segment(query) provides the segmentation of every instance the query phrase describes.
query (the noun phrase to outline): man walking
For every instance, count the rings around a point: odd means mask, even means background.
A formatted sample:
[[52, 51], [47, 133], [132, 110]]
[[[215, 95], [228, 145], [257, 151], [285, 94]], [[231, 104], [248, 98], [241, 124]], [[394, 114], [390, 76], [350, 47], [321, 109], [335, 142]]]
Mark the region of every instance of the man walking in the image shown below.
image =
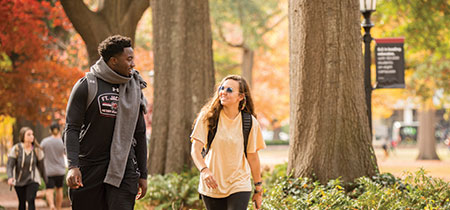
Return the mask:
[[68, 101], [66, 123], [65, 137], [69, 168], [66, 180], [69, 187], [73, 210], [86, 210], [90, 209], [101, 210], [121, 210], [134, 209], [135, 198], [140, 188], [140, 195], [138, 199], [144, 197], [147, 189], [147, 170], [146, 166], [147, 154], [147, 149], [145, 133], [146, 129], [143, 113], [146, 109], [146, 103], [141, 88], [145, 88], [146, 84], [134, 69], [134, 56], [130, 38], [117, 35], [108, 38], [101, 42], [98, 48], [101, 58], [92, 66], [87, 76], [79, 80], [75, 85]]
[[[61, 137], [59, 124], [55, 122], [51, 124], [50, 128], [51, 136], [44, 138], [41, 143], [41, 147], [42, 147], [45, 155], [44, 160], [45, 169], [48, 177], [48, 180], [46, 184], [46, 199], [51, 210], [61, 210], [63, 197], [63, 188], [64, 176], [66, 171], [66, 167], [64, 159], [64, 145]], [[56, 194], [56, 198], [54, 200], [54, 193]]]

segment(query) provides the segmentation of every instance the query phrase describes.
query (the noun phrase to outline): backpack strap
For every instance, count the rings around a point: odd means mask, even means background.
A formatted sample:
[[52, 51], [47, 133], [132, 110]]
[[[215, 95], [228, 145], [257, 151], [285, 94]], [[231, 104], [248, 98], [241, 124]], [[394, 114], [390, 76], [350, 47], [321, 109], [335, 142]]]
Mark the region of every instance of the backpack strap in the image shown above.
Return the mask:
[[88, 94], [86, 102], [86, 106], [85, 110], [87, 110], [90, 105], [93, 101], [96, 95], [98, 90], [97, 79], [93, 73], [91, 72], [87, 72], [85, 76], [87, 81], [88, 87]]
[[247, 148], [249, 135], [252, 127], [252, 115], [249, 113], [243, 111], [241, 112], [242, 120], [242, 125], [244, 141], [244, 151], [246, 158], [247, 156]]
[[208, 130], [208, 136], [206, 148], [205, 147], [203, 148], [201, 153], [203, 158], [206, 156], [209, 151], [210, 148], [217, 131], [219, 120], [219, 118], [217, 118], [216, 125], [212, 130]]
[[[244, 141], [244, 151], [246, 158], [247, 156], [247, 149], [249, 133], [250, 133], [252, 126], [252, 115], [246, 112], [241, 111], [242, 122], [242, 126]], [[205, 157], [209, 151], [217, 131], [218, 126], [219, 118], [218, 118], [214, 129], [208, 131], [208, 139], [206, 147], [202, 149], [202, 157]]]

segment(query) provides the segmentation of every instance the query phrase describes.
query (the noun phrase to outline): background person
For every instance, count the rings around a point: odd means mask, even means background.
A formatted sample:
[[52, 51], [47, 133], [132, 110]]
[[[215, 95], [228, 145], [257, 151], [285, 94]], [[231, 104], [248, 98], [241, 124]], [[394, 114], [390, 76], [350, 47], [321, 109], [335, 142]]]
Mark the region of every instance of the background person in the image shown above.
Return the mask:
[[8, 154], [7, 171], [8, 179], [8, 183], [10, 186], [14, 186], [19, 202], [19, 210], [26, 210], [26, 203], [28, 203], [28, 210], [35, 210], [35, 200], [37, 191], [41, 182], [41, 176], [46, 180], [45, 170], [43, 161], [44, 153], [34, 137], [32, 128], [26, 127], [22, 127], [19, 132], [19, 142], [12, 147]]
[[[42, 140], [41, 145], [45, 154], [44, 160], [46, 173], [48, 177], [48, 180], [46, 184], [46, 199], [51, 210], [55, 209], [60, 210], [62, 206], [63, 194], [63, 190], [64, 176], [66, 171], [66, 167], [65, 163], [64, 158], [65, 151], [63, 142], [61, 138], [60, 127], [58, 123], [52, 123], [50, 127], [51, 136], [47, 137]], [[56, 194], [56, 198], [54, 200], [54, 193]]]
[[[207, 104], [202, 109], [197, 119], [191, 136], [192, 146], [192, 150], [191, 155], [195, 164], [200, 171], [200, 181], [198, 190], [207, 209], [210, 210], [246, 210], [252, 191], [251, 178], [252, 176], [255, 184], [255, 192], [252, 199], [258, 210], [261, 206], [262, 196], [262, 182], [260, 170], [260, 162], [258, 154], [258, 150], [266, 148], [262, 135], [261, 130], [258, 122], [254, 116], [254, 111], [253, 104], [248, 84], [241, 76], [232, 75], [224, 78], [220, 84], [219, 90]], [[249, 134], [247, 150], [247, 158], [244, 152], [244, 142], [241, 112], [243, 111], [252, 114], [252, 127]], [[201, 153], [202, 149], [207, 142], [208, 131], [217, 126], [217, 131], [209, 151], [203, 160]]]

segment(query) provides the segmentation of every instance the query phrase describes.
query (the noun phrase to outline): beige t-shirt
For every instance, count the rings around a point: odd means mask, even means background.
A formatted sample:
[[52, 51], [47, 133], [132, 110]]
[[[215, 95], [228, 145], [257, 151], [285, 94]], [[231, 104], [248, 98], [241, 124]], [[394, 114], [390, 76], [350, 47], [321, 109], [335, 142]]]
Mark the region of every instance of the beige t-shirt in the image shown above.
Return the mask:
[[[206, 164], [213, 174], [219, 187], [215, 189], [208, 188], [206, 184], [200, 179], [198, 192], [201, 194], [215, 198], [223, 198], [237, 192], [252, 191], [251, 180], [251, 171], [247, 160], [244, 153], [244, 148], [242, 126], [242, 118], [240, 113], [233, 119], [228, 118], [222, 110], [219, 119], [218, 128], [213, 142], [208, 153], [205, 157]], [[247, 153], [253, 153], [266, 147], [264, 140], [263, 140], [260, 126], [257, 120], [252, 115], [252, 126], [248, 140]], [[197, 140], [205, 144], [207, 143], [208, 129], [206, 124], [203, 120], [205, 113], [201, 113], [196, 123], [193, 131], [191, 135], [191, 140]]]

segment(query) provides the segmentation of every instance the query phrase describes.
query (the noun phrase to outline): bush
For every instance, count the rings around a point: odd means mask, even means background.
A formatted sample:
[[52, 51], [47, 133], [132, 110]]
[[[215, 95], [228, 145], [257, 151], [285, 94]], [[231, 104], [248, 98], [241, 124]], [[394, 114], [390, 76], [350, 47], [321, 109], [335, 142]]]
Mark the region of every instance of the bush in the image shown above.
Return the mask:
[[356, 186], [352, 191], [346, 192], [343, 185], [339, 179], [329, 181], [326, 185], [321, 185], [319, 182], [315, 182], [308, 178], [300, 178], [296, 179], [289, 176], [279, 177], [273, 185], [269, 186], [263, 201], [262, 209], [397, 209], [401, 210], [405, 209], [450, 209], [450, 187], [448, 183], [440, 179], [429, 177], [422, 169], [414, 174], [409, 173], [403, 180], [396, 178], [391, 174], [381, 174], [371, 178], [363, 177], [356, 180], [354, 186]]
[[[440, 179], [428, 177], [423, 169], [413, 174], [408, 172], [402, 180], [389, 173], [381, 174], [370, 178], [364, 177], [359, 178], [352, 184], [343, 184], [340, 179], [331, 180], [325, 185], [308, 178], [294, 178], [286, 173], [287, 164], [276, 165], [272, 171], [263, 173], [265, 191], [261, 210], [286, 210], [309, 209], [317, 210], [328, 209], [348, 209], [352, 210], [361, 209], [397, 210], [442, 209], [450, 209], [450, 184]], [[152, 206], [159, 210], [166, 209], [176, 210], [183, 209], [204, 209], [203, 204], [199, 199], [197, 190], [199, 178], [199, 172], [194, 168], [180, 174], [175, 173], [152, 176], [148, 179], [148, 188], [147, 195], [136, 204], [136, 209], [147, 209]], [[249, 201], [249, 209], [253, 209], [251, 201]], [[343, 186], [352, 186], [351, 190], [347, 189]]]
[[148, 205], [157, 207], [154, 210], [173, 209], [171, 210], [194, 209], [203, 209], [203, 202], [199, 199], [199, 195], [197, 190], [199, 182], [199, 172], [194, 167], [190, 170], [179, 174], [177, 173], [172, 173], [164, 175], [160, 175], [150, 176], [148, 179], [148, 189], [145, 197], [136, 203], [136, 209], [147, 209]]

